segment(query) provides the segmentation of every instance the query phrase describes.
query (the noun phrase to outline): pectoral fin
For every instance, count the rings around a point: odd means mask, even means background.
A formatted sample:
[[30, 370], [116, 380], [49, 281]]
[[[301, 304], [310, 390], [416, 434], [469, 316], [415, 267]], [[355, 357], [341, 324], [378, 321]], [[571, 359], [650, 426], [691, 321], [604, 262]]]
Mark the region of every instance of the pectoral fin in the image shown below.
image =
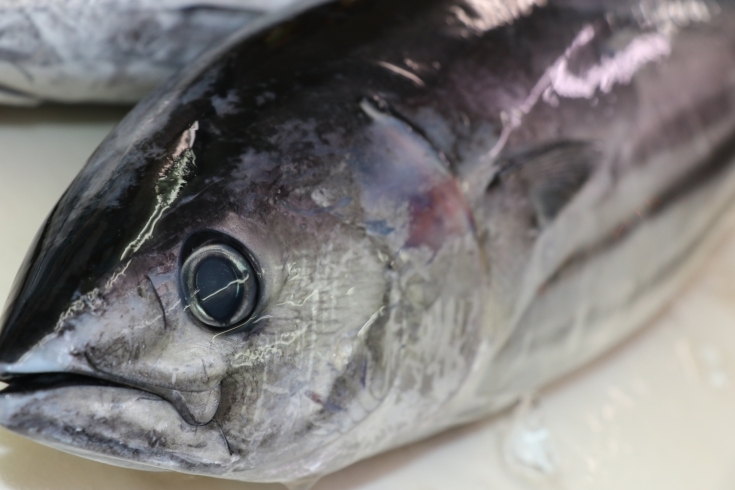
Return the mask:
[[585, 183], [601, 160], [601, 153], [592, 143], [563, 141], [528, 151], [510, 158], [503, 166], [502, 175], [517, 177], [527, 190], [529, 200], [535, 210], [538, 225], [543, 228], [550, 223], [573, 198]]

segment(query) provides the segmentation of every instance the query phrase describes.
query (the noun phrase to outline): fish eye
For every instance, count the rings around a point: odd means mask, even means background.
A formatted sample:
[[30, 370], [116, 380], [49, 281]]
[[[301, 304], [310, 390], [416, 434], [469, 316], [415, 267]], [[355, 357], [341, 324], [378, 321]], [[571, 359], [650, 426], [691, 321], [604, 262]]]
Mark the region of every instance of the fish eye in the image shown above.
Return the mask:
[[205, 325], [216, 328], [230, 328], [248, 319], [254, 310], [257, 302], [258, 282], [252, 265], [245, 256], [230, 246], [222, 244], [210, 244], [194, 250], [185, 261], [181, 269], [181, 281], [184, 298], [192, 314]]

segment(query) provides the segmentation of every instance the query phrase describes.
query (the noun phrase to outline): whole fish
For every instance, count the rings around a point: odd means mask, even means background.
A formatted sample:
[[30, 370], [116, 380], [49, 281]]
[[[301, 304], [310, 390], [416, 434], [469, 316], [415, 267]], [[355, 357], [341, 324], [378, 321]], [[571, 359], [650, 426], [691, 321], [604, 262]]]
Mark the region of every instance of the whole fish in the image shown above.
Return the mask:
[[42, 101], [128, 103], [137, 101], [159, 83], [190, 63], [209, 48], [221, 43], [244, 25], [264, 14], [285, 8], [295, 0], [0, 0], [0, 104], [35, 105]]
[[648, 3], [593, 0], [359, 0], [307, 6], [274, 24], [252, 25], [163, 85], [133, 110], [99, 148], [53, 210], [30, 251], [9, 299], [0, 334], [0, 377], [10, 385], [0, 394], [0, 425], [51, 446], [102, 461], [136, 468], [163, 469], [248, 481], [305, 483], [369, 456], [504, 409], [528, 393], [599, 356], [645, 324], [671, 297], [729, 223], [735, 192], [735, 2], [672, 1]]

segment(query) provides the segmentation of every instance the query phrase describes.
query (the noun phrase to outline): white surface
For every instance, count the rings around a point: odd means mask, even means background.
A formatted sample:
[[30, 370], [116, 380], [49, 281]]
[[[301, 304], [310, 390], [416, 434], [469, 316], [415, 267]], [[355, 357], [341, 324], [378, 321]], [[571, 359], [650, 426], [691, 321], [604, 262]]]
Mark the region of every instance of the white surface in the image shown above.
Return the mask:
[[[314, 490], [474, 490], [561, 489], [630, 490], [728, 490], [735, 486], [735, 237], [734, 233], [689, 288], [658, 321], [612, 354], [540, 394], [536, 408], [457, 429], [430, 440], [373, 458], [324, 479]], [[116, 109], [52, 107], [33, 110], [0, 109], [0, 297], [6, 297], [17, 269], [38, 227], [80, 167], [123, 112]], [[0, 434], [0, 490], [156, 489], [261, 490], [280, 488], [165, 473], [148, 473], [105, 466], [49, 449], [2, 430]]]

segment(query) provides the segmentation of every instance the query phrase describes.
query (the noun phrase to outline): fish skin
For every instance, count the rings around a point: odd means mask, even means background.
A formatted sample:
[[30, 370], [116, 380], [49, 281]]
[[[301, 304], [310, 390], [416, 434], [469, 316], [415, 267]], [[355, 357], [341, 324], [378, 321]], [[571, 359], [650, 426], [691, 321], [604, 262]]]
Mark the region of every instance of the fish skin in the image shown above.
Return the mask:
[[221, 43], [243, 26], [262, 16], [288, 7], [294, 0], [273, 0], [268, 2], [253, 0], [165, 0], [161, 1], [127, 0], [4, 0], [0, 2], [0, 103], [12, 105], [35, 105], [45, 101], [72, 103], [86, 102], [128, 104], [136, 102], [160, 83], [210, 48]]
[[[377, 0], [326, 5], [232, 43], [167, 83], [138, 106], [103, 143], [52, 212], [20, 273], [3, 318], [0, 336], [0, 376], [11, 384], [0, 396], [0, 424], [38, 441], [102, 461], [259, 482], [289, 482], [329, 473], [363, 458], [506, 408], [522, 395], [595, 358], [635, 332], [670, 299], [726, 224], [735, 193], [735, 38], [735, 4], [725, 1], [688, 21], [580, 0], [520, 5], [509, 21], [502, 11], [479, 9], [479, 0]], [[178, 274], [181, 248], [200, 232], [231, 237], [248, 247], [260, 275], [260, 301], [246, 328], [220, 335], [198, 324], [181, 303]], [[62, 383], [50, 372], [83, 375]]]

